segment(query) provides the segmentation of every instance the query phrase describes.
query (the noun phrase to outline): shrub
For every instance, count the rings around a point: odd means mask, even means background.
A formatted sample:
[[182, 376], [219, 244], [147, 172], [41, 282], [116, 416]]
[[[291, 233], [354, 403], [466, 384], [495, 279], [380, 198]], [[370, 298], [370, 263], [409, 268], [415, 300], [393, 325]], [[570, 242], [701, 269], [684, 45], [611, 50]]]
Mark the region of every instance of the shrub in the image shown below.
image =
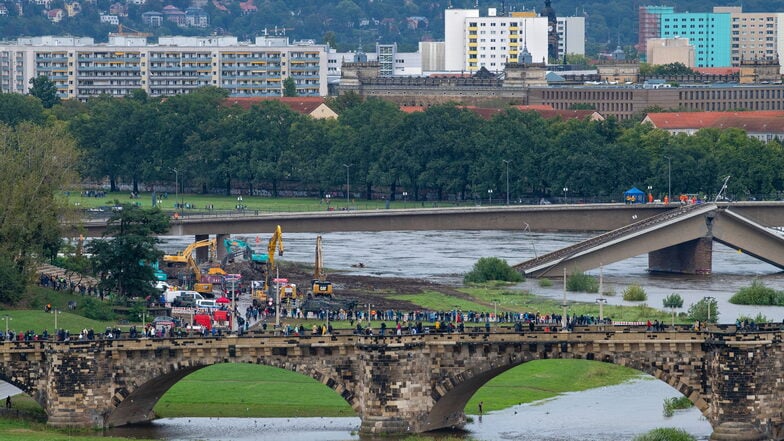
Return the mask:
[[553, 284], [552, 280], [551, 280], [547, 278], [543, 278], [539, 280], [539, 286], [542, 287], [551, 287]]
[[83, 316], [91, 319], [103, 321], [110, 321], [115, 319], [115, 314], [113, 313], [111, 305], [102, 302], [93, 298], [86, 297], [82, 303], [81, 308], [83, 312]]
[[675, 410], [687, 409], [692, 407], [693, 403], [685, 396], [679, 397], [665, 398], [663, 405], [663, 412], [665, 417], [670, 417], [674, 415]]
[[729, 302], [734, 304], [747, 305], [784, 305], [784, 294], [764, 285], [760, 280], [754, 280], [751, 286], [742, 288], [730, 298]]
[[647, 294], [643, 288], [638, 285], [634, 284], [627, 287], [623, 292], [623, 299], [627, 301], [643, 301], [647, 300]]
[[571, 275], [567, 278], [566, 285], [566, 289], [569, 291], [577, 292], [598, 293], [599, 289], [599, 285], [598, 280], [594, 277], [580, 272]]
[[689, 307], [688, 314], [689, 318], [693, 320], [698, 320], [702, 322], [717, 322], [719, 312], [718, 309], [718, 304], [715, 298], [710, 298], [706, 297]]
[[679, 294], [673, 293], [663, 299], [663, 306], [666, 308], [677, 309], [682, 308], [683, 304], [683, 298]]
[[758, 325], [765, 323], [769, 323], [770, 321], [763, 313], [757, 313], [756, 317], [752, 317], [744, 315], [738, 316], [737, 321], [741, 323], [745, 321], [749, 323], [753, 322]]
[[470, 272], [465, 275], [464, 280], [465, 283], [482, 283], [495, 280], [497, 281], [518, 282], [523, 281], [524, 277], [518, 272], [508, 265], [505, 260], [495, 257], [479, 258]]
[[696, 441], [696, 438], [681, 429], [671, 428], [657, 428], [636, 437], [632, 441]]

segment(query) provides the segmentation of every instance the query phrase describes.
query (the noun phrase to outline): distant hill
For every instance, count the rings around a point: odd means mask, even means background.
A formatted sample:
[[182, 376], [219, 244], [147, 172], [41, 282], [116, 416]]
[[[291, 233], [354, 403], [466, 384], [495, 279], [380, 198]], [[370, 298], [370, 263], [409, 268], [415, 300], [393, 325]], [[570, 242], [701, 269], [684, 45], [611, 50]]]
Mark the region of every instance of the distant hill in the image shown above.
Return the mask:
[[[162, 11], [164, 6], [173, 5], [184, 11], [192, 3], [188, 0], [147, 0], [147, 4], [139, 6], [128, 4], [128, 17], [120, 17], [120, 22], [126, 27], [159, 35], [207, 35], [224, 33], [245, 39], [265, 33], [284, 33], [293, 39], [312, 39], [319, 43], [327, 42], [341, 51], [356, 49], [361, 43], [365, 51], [373, 51], [376, 42], [386, 43], [397, 42], [401, 51], [414, 51], [419, 40], [442, 40], [444, 31], [443, 12], [450, 4], [456, 8], [474, 8], [474, 0], [246, 0], [258, 10], [245, 16], [239, 0], [207, 0], [203, 8], [210, 18], [210, 25], [202, 29], [188, 27], [180, 28], [170, 22], [159, 28], [149, 28], [142, 23], [141, 14], [148, 11]], [[710, 12], [714, 5], [737, 5], [738, 1], [681, 0], [677, 1], [581, 0], [552, 0], [552, 5], [559, 16], [585, 15], [586, 19], [587, 52], [591, 54], [614, 49], [618, 43], [627, 47], [637, 42], [637, 10], [640, 5], [670, 5], [682, 12]], [[74, 17], [65, 17], [61, 23], [50, 23], [44, 15], [45, 8], [26, 1], [20, 4], [24, 15], [20, 17], [14, 2], [0, 0], [7, 7], [9, 15], [0, 17], [0, 38], [6, 39], [37, 35], [74, 35], [94, 37], [98, 41], [106, 41], [108, 33], [118, 30], [116, 26], [99, 23], [100, 13], [108, 11], [117, 0], [97, 0], [95, 4], [81, 1], [82, 12]], [[501, 10], [541, 10], [545, 1], [493, 0], [479, 0], [479, 7], [483, 16], [491, 6]], [[744, 12], [784, 11], [784, 0], [745, 0], [743, 4]], [[64, 0], [52, 0], [49, 9], [64, 8]]]

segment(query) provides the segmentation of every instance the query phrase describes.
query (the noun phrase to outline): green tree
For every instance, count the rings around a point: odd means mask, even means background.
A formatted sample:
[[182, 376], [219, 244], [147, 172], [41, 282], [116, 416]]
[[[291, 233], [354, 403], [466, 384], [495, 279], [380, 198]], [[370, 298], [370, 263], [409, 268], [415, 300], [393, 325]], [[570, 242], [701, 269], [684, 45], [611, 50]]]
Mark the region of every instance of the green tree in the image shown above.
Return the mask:
[[675, 315], [675, 310], [682, 308], [683, 304], [683, 299], [680, 295], [676, 293], [672, 293], [663, 299], [663, 306], [666, 308], [670, 308], [672, 315], [672, 323], [674, 327]]
[[283, 97], [294, 97], [298, 96], [297, 90], [296, 88], [296, 84], [293, 78], [289, 76], [283, 82]]
[[19, 299], [23, 292], [16, 282], [20, 280], [25, 281], [32, 273], [39, 262], [52, 260], [56, 255], [63, 235], [61, 220], [68, 207], [57, 195], [61, 188], [66, 188], [76, 182], [75, 170], [77, 159], [75, 143], [60, 124], [53, 126], [39, 126], [24, 121], [15, 128], [0, 124], [0, 181], [0, 193], [5, 198], [0, 206], [0, 268], [0, 300], [11, 302]]
[[148, 262], [156, 262], [163, 254], [155, 247], [158, 240], [156, 236], [166, 233], [169, 227], [169, 218], [159, 208], [143, 209], [135, 205], [123, 204], [120, 210], [113, 212], [107, 223], [107, 228], [102, 239], [91, 240], [86, 250], [93, 255], [93, 271], [99, 276], [101, 288], [117, 294], [120, 298], [143, 297], [154, 293], [155, 289], [152, 283], [155, 279], [152, 267], [143, 263]]
[[706, 297], [689, 306], [688, 314], [691, 319], [706, 323], [714, 323], [718, 322], [718, 304], [716, 299], [712, 297]]
[[525, 279], [522, 275], [507, 264], [506, 260], [495, 257], [483, 257], [477, 261], [471, 271], [464, 276], [464, 283], [482, 283], [490, 281], [496, 281], [519, 282]]
[[59, 103], [60, 99], [57, 93], [57, 89], [55, 83], [46, 76], [42, 75], [30, 79], [29, 83], [31, 84], [29, 91], [30, 95], [39, 98], [44, 108], [50, 108]]
[[40, 100], [33, 97], [14, 93], [0, 93], [0, 122], [14, 127], [24, 121], [28, 121], [39, 124], [44, 122], [44, 110]]

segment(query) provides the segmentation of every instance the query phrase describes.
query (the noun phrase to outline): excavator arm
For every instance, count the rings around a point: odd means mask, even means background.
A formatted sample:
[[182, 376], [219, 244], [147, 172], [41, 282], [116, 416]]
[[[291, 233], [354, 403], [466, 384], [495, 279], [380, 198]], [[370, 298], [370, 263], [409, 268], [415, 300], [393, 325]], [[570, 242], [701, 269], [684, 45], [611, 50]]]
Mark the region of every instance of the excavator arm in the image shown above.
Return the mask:
[[275, 231], [269, 241], [268, 246], [268, 263], [270, 269], [274, 268], [275, 252], [277, 248], [278, 251], [278, 255], [282, 256], [284, 251], [284, 247], [282, 237], [282, 231], [280, 226], [278, 225]]

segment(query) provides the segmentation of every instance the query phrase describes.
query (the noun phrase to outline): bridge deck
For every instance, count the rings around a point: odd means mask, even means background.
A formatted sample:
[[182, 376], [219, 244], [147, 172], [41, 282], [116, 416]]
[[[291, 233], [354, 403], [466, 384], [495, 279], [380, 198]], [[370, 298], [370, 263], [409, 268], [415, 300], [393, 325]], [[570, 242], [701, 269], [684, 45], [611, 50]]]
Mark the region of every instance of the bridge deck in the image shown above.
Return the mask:
[[581, 242], [537, 257], [513, 266], [517, 271], [527, 274], [567, 261], [578, 254], [598, 248], [615, 241], [623, 240], [633, 237], [644, 231], [663, 227], [684, 218], [689, 218], [715, 209], [715, 205], [709, 204], [701, 205], [686, 205], [673, 210], [658, 214], [642, 220], [597, 236]]

